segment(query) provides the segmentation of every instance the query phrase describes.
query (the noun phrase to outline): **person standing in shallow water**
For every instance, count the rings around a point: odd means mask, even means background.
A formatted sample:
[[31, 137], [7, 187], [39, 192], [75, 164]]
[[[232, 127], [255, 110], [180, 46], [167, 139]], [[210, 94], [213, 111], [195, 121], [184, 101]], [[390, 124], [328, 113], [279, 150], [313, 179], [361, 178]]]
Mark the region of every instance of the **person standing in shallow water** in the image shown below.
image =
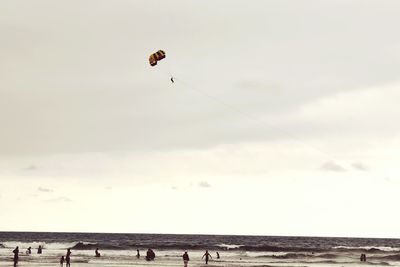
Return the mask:
[[207, 265], [210, 258], [212, 259], [211, 255], [209, 253], [207, 249], [205, 253], [202, 258], [202, 259], [205, 258], [205, 262]]
[[14, 255], [13, 259], [14, 265], [15, 266], [17, 265], [19, 257], [19, 247], [17, 246], [13, 251]]
[[149, 248], [147, 251], [146, 255], [146, 259], [147, 261], [151, 261], [155, 259], [155, 254], [153, 250]]
[[66, 267], [70, 267], [70, 257], [71, 253], [70, 249], [67, 249], [67, 252], [65, 260], [66, 258]]
[[100, 257], [101, 255], [98, 250], [98, 248], [96, 248], [95, 253], [95, 257]]
[[185, 251], [182, 257], [183, 258], [184, 266], [185, 267], [189, 266], [188, 265], [189, 260], [189, 256], [187, 252], [188, 251]]
[[64, 256], [61, 256], [60, 261], [60, 267], [63, 267], [64, 260]]
[[140, 257], [140, 253], [138, 248], [137, 251], [136, 257], [139, 259]]

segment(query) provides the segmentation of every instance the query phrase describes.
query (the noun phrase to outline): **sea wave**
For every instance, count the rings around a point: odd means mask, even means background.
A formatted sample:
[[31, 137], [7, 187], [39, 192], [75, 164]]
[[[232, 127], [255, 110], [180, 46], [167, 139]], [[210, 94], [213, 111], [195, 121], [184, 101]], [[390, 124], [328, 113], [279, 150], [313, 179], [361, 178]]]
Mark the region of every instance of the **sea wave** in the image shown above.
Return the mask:
[[297, 247], [273, 246], [267, 245], [249, 246], [245, 246], [247, 245], [240, 247], [241, 250], [250, 251], [257, 251], [276, 252], [322, 252], [326, 251], [324, 249], [311, 247]]
[[285, 259], [290, 259], [309, 258], [315, 258], [330, 259], [334, 259], [339, 257], [339, 255], [335, 254], [325, 253], [325, 254], [305, 253], [283, 253], [285, 254], [275, 255], [276, 254], [270, 255], [260, 255], [255, 257], [260, 258], [266, 258]]
[[302, 258], [313, 257], [313, 255], [301, 253], [286, 253], [288, 254], [278, 255], [272, 255], [272, 258], [281, 259], [295, 259]]
[[97, 243], [83, 242], [79, 242], [72, 246], [71, 249], [78, 250], [92, 250], [97, 248], [106, 249], [111, 249], [118, 250], [125, 249], [125, 248], [118, 245], [105, 244]]
[[217, 247], [220, 247], [226, 250], [237, 249], [238, 249], [244, 245], [230, 244], [218, 244]]
[[398, 254], [390, 254], [392, 255], [378, 256], [369, 256], [368, 259], [383, 260], [400, 261], [400, 255]]
[[390, 266], [391, 264], [387, 262], [375, 262], [377, 263], [373, 262], [369, 262], [370, 265], [386, 266]]
[[14, 248], [18, 245], [20, 249], [24, 249], [30, 247], [33, 249], [37, 249], [40, 245], [43, 249], [50, 249], [54, 250], [61, 249], [65, 249], [73, 247], [77, 242], [68, 242], [64, 243], [60, 242], [49, 242], [49, 243], [37, 241], [30, 242], [10, 241], [5, 241], [0, 244], [0, 247], [5, 248]]
[[315, 255], [317, 256], [315, 257], [324, 258], [331, 259], [339, 257], [340, 256], [336, 254], [326, 253], [324, 254]]
[[44, 249], [57, 250], [61, 250], [70, 248], [76, 250], [92, 250], [96, 248], [111, 250], [121, 250], [144, 249], [150, 248], [164, 250], [172, 249], [181, 250], [201, 250], [205, 249], [218, 251], [221, 250], [244, 251], [251, 251], [258, 252], [262, 251], [269, 252], [321, 252], [321, 249], [313, 248], [292, 247], [261, 245], [254, 246], [246, 245], [227, 244], [207, 245], [203, 244], [169, 243], [150, 243], [114, 242], [86, 242], [82, 241], [70, 242], [43, 242], [37, 241], [31, 242], [7, 241], [0, 243], [0, 248], [14, 248], [19, 245], [20, 249], [25, 249], [29, 247], [36, 250], [40, 245]]
[[40, 246], [44, 249], [55, 250], [62, 250], [70, 248], [76, 250], [91, 250], [96, 248], [120, 250], [131, 249], [131, 247], [120, 245], [114, 245], [106, 243], [96, 243], [79, 241], [73, 242], [43, 242], [38, 241], [32, 242], [8, 241], [0, 243], [0, 248], [14, 248], [18, 245], [20, 249], [26, 249], [30, 247], [34, 250]]
[[[14, 248], [19, 245], [21, 251], [29, 247], [34, 250], [41, 246], [45, 249], [56, 250], [63, 250], [69, 248], [77, 250], [92, 250], [96, 248], [104, 250], [128, 250], [145, 249], [149, 248], [163, 250], [202, 250], [207, 249], [213, 251], [241, 251], [258, 252], [287, 253], [283, 255], [277, 255], [276, 258], [305, 257], [316, 257], [328, 259], [334, 259], [338, 253], [359, 253], [376, 254], [380, 255], [392, 252], [393, 254], [400, 251], [400, 247], [378, 246], [324, 246], [316, 246], [319, 244], [307, 244], [303, 246], [291, 246], [284, 244], [257, 244], [250, 244], [235, 242], [212, 243], [206, 240], [199, 242], [189, 242], [185, 239], [173, 240], [154, 240], [149, 239], [145, 240], [115, 239], [101, 240], [93, 238], [67, 242], [52, 242], [48, 240], [44, 241], [18, 241], [14, 240], [4, 241], [0, 242], [0, 248]], [[393, 256], [389, 255], [387, 259], [392, 260], [399, 256], [395, 255]]]
[[339, 251], [348, 251], [367, 252], [371, 253], [388, 252], [399, 252], [400, 250], [400, 248], [396, 247], [388, 247], [380, 246], [376, 247], [372, 246], [362, 246], [358, 247], [346, 246], [336, 246], [332, 248]]

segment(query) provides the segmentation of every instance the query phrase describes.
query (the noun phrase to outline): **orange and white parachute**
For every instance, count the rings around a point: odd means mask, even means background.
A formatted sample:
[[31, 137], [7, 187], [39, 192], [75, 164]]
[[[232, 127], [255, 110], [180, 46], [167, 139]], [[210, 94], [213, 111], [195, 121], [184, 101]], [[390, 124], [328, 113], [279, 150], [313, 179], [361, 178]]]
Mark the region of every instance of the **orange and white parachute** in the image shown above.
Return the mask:
[[149, 56], [149, 63], [152, 67], [153, 66], [157, 65], [157, 62], [165, 58], [166, 55], [164, 51], [162, 50], [158, 50], [158, 51], [154, 53]]

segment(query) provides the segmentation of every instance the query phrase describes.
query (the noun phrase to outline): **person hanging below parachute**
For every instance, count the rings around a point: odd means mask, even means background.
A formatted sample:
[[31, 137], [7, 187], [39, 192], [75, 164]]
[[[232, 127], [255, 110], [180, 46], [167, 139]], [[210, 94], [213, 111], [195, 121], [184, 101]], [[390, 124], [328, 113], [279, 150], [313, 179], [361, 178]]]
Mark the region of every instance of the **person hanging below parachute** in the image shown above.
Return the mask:
[[[162, 50], [158, 50], [157, 52], [153, 53], [149, 56], [149, 64], [153, 67], [157, 65], [158, 61], [160, 61], [166, 57], [166, 53]], [[175, 81], [173, 76], [171, 76], [170, 80], [173, 84]]]

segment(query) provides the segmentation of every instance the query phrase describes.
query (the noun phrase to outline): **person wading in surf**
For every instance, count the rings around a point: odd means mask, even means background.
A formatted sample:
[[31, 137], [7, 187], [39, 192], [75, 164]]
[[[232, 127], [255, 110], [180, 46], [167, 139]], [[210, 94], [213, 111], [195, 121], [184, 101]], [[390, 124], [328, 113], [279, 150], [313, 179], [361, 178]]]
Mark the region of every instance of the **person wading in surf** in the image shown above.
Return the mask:
[[205, 263], [208, 264], [209, 258], [213, 259], [212, 258], [210, 254], [209, 253], [207, 249], [205, 253], [202, 257], [202, 259], [205, 258]]

